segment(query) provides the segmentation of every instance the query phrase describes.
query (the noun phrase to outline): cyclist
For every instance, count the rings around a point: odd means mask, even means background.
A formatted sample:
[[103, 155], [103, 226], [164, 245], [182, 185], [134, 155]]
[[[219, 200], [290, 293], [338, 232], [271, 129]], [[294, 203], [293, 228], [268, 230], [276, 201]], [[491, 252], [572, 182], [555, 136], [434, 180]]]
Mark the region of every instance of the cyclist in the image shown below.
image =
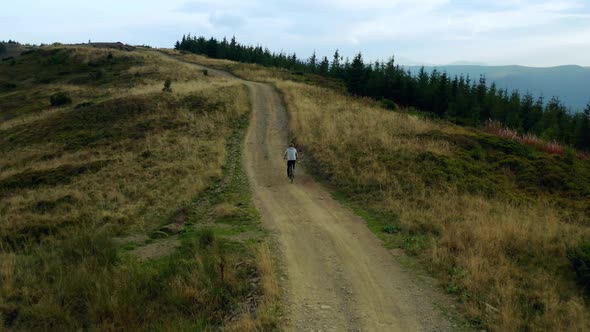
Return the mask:
[[289, 171], [291, 167], [294, 172], [298, 153], [292, 142], [287, 149], [284, 154], [283, 159], [287, 159], [287, 176], [290, 177], [290, 173]]

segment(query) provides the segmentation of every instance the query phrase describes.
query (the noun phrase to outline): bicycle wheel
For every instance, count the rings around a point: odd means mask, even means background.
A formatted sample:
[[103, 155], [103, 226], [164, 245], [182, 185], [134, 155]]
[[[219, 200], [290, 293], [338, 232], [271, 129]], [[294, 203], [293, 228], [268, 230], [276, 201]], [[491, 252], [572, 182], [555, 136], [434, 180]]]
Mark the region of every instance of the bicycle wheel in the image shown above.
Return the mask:
[[289, 178], [291, 183], [293, 183], [294, 179], [294, 170], [292, 165], [290, 165], [289, 168]]

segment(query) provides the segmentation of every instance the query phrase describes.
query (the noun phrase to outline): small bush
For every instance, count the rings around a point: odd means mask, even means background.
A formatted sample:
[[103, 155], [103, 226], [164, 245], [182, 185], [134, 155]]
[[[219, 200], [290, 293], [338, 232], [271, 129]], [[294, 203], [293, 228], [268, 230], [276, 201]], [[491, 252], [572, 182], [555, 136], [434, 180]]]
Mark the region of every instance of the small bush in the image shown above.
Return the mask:
[[395, 111], [399, 111], [399, 106], [393, 101], [389, 99], [384, 99], [380, 101], [382, 102], [381, 103], [384, 108]]
[[211, 229], [207, 228], [199, 232], [198, 237], [198, 241], [201, 248], [207, 248], [211, 246], [214, 242], [215, 241], [215, 237], [213, 232]]
[[75, 106], [75, 109], [80, 109], [89, 107], [95, 104], [93, 102], [89, 102], [88, 101], [80, 103]]
[[566, 163], [570, 165], [573, 165], [575, 160], [577, 156], [576, 151], [572, 148], [571, 147], [567, 147], [565, 150], [565, 154], [564, 155]]
[[89, 78], [94, 80], [98, 80], [102, 79], [105, 75], [105, 73], [104, 69], [99, 69], [101, 70], [94, 71], [90, 73], [89, 74]]
[[389, 234], [394, 234], [399, 232], [400, 230], [397, 226], [392, 224], [390, 224], [383, 226], [382, 229], [383, 232]]
[[3, 90], [11, 90], [16, 88], [17, 86], [16, 84], [8, 82], [9, 83], [4, 83], [1, 88]]
[[59, 92], [50, 96], [50, 104], [53, 106], [59, 106], [69, 104], [73, 101], [72, 100], [68, 93], [64, 92]]
[[576, 274], [577, 280], [579, 284], [587, 290], [589, 290], [590, 282], [590, 241], [587, 241], [574, 248], [569, 248], [567, 254], [569, 260]]
[[154, 156], [153, 152], [149, 150], [146, 150], [144, 151], [140, 154], [142, 158], [146, 159], [149, 158], [153, 157]]
[[172, 81], [169, 78], [165, 80], [163, 89], [161, 90], [164, 92], [172, 92], [171, 85]]
[[208, 71], [209, 70], [205, 69], [202, 71], [204, 76], [208, 76]]
[[32, 54], [37, 52], [37, 50], [33, 49], [29, 49], [31, 50], [28, 50], [21, 52], [21, 56], [28, 55]]

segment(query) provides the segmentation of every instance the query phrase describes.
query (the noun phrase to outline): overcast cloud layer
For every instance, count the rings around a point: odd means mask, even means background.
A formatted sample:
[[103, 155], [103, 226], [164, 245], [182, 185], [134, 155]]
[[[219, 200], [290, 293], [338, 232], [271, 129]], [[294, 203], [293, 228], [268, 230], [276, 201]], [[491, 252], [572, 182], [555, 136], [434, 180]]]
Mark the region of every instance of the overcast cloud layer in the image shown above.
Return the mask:
[[107, 41], [120, 41], [132, 44], [146, 44], [154, 46], [169, 47], [185, 33], [219, 37], [235, 35], [242, 43], [259, 43], [275, 51], [296, 52], [299, 56], [308, 57], [315, 49], [319, 55], [332, 55], [337, 48], [345, 55], [350, 56], [361, 50], [367, 59], [386, 58], [394, 54], [399, 62], [410, 64], [446, 64], [465, 61], [493, 65], [516, 64], [531, 66], [551, 66], [569, 64], [590, 66], [590, 0], [473, 0], [302, 0], [296, 1], [198, 0], [194, 1], [178, 0], [122, 0], [84, 1], [60, 0], [48, 1], [18, 0], [4, 7], [0, 14], [0, 40], [13, 39], [28, 43]]

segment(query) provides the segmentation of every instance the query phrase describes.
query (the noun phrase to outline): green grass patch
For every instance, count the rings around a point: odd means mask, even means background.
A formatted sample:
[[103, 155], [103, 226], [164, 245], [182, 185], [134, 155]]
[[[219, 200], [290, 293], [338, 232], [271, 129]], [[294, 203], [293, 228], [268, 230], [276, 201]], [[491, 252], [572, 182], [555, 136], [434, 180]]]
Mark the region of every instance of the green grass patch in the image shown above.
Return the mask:
[[[0, 63], [0, 121], [15, 119], [0, 130], [0, 154], [9, 157], [1, 166], [4, 173], [0, 178], [0, 214], [9, 218], [0, 226], [0, 330], [216, 330], [243, 312], [256, 313], [256, 301], [262, 294], [261, 271], [256, 261], [258, 244], [267, 234], [258, 228], [260, 218], [252, 202], [245, 173], [241, 167], [241, 146], [248, 120], [245, 88], [234, 86], [213, 90], [199, 84], [196, 93], [150, 93], [113, 99], [109, 91], [113, 88], [144, 86], [145, 75], [131, 75], [125, 70], [145, 60], [157, 67], [160, 58], [113, 51], [80, 48], [37, 49], [15, 59], [14, 65]], [[50, 96], [67, 91], [72, 101], [50, 111]], [[149, 67], [146, 75], [181, 75], [172, 68], [169, 73]], [[227, 155], [223, 176], [217, 178], [222, 155]], [[277, 324], [272, 319], [261, 323], [267, 331]], [[147, 247], [153, 251], [140, 256], [134, 253]], [[180, 225], [180, 230], [160, 227], [171, 224]], [[101, 155], [110, 156], [108, 160], [91, 161]], [[162, 232], [162, 238], [143, 235]], [[225, 140], [226, 152], [220, 145]]]
[[[94, 226], [76, 231], [68, 236], [41, 243], [29, 258], [20, 259], [17, 278], [28, 281], [26, 291], [15, 290], [0, 307], [0, 316], [6, 328], [27, 329], [106, 329], [110, 328], [159, 330], [172, 328], [207, 330], [219, 328], [232, 314], [237, 312], [248, 296], [260, 293], [259, 285], [251, 280], [259, 280], [254, 256], [255, 245], [230, 238], [242, 232], [259, 231], [260, 218], [252, 202], [245, 173], [241, 164], [241, 144], [248, 119], [247, 115], [235, 123], [237, 127], [228, 143], [229, 153], [223, 177], [213, 186], [199, 195], [185, 212], [187, 216], [187, 231], [179, 234], [180, 246], [170, 255], [140, 262], [130, 257], [127, 253], [144, 245], [158, 243], [158, 238], [142, 243], [130, 243], [117, 247], [107, 233]], [[39, 201], [34, 208], [40, 211], [54, 210], [62, 206], [75, 203], [73, 197], [63, 197], [50, 201]], [[230, 217], [216, 217], [215, 208], [221, 202], [237, 207]], [[14, 183], [25, 183], [14, 179]], [[273, 328], [275, 321], [267, 328]], [[46, 231], [50, 234], [57, 229]]]
[[0, 119], [6, 120], [27, 114], [37, 112], [41, 109], [50, 105], [49, 99], [51, 92], [43, 86], [52, 85], [71, 84], [92, 87], [108, 86], [115, 87], [129, 87], [136, 83], [136, 79], [124, 71], [135, 65], [141, 65], [143, 60], [139, 57], [118, 53], [114, 56], [106, 52], [100, 55], [88, 53], [92, 57], [89, 61], [86, 55], [73, 48], [38, 48], [26, 52], [15, 59], [14, 63], [6, 62], [0, 62], [0, 103], [4, 106], [0, 110]]
[[[551, 304], [537, 295], [551, 287], [570, 296], [588, 288], [588, 243], [579, 243], [571, 228], [579, 229], [581, 237], [590, 220], [590, 161], [570, 156], [552, 155], [519, 143], [472, 130], [466, 133], [452, 134], [433, 131], [409, 139], [449, 142], [450, 149], [441, 153], [422, 152], [418, 149], [394, 150], [376, 147], [370, 152], [353, 145], [346, 147], [350, 154], [342, 163], [349, 173], [334, 175], [335, 164], [321, 164], [311, 155], [306, 156], [312, 174], [334, 191], [333, 197], [348, 206], [367, 223], [368, 228], [382, 241], [385, 247], [403, 249], [408, 256], [397, 255], [402, 265], [420, 271], [420, 264], [425, 264], [429, 272], [441, 279], [444, 290], [463, 303], [479, 310], [476, 315], [468, 314], [473, 326], [480, 328], [494, 326], [496, 316], [486, 304], [500, 307], [504, 305], [489, 286], [464, 282], [486, 274], [487, 281], [495, 278], [493, 271], [479, 271], [472, 265], [465, 264], [464, 258], [480, 245], [476, 236], [483, 237], [496, 251], [478, 251], [477, 256], [485, 266], [492, 266], [502, 259], [510, 262], [511, 272], [503, 276], [519, 286], [513, 289], [512, 299], [518, 302], [506, 305], [518, 316], [520, 330], [544, 326], [551, 320], [548, 308]], [[527, 243], [523, 234], [513, 235], [531, 226], [527, 212], [536, 213], [545, 205], [553, 220], [563, 221], [550, 242], [543, 242], [542, 229], [538, 238], [530, 237], [543, 245]], [[367, 160], [377, 160], [376, 164], [386, 169], [387, 179], [365, 179]], [[467, 209], [470, 203], [476, 209], [479, 201], [486, 208], [493, 206], [500, 209], [486, 212]], [[325, 146], [315, 150], [304, 146], [301, 150], [325, 152], [331, 146]], [[498, 235], [493, 228], [496, 221], [503, 234]], [[485, 220], [486, 224], [478, 224], [475, 220]], [[504, 206], [508, 216], [502, 215]], [[490, 227], [490, 231], [476, 231]], [[576, 289], [574, 279], [581, 287]], [[567, 254], [561, 249], [568, 246]]]
[[[26, 171], [4, 178], [0, 180], [0, 194], [13, 190], [18, 189], [33, 188], [41, 186], [51, 186], [70, 183], [74, 177], [89, 173], [94, 173], [99, 171], [111, 162], [107, 160], [100, 160], [80, 165], [63, 165], [53, 169], [43, 170], [32, 170]], [[38, 203], [42, 206], [36, 208], [51, 207], [51, 203]]]
[[46, 119], [14, 127], [2, 132], [3, 136], [0, 140], [0, 151], [5, 151], [27, 145], [49, 142], [61, 144], [64, 150], [74, 150], [99, 144], [111, 144], [122, 139], [140, 139], [144, 137], [146, 132], [156, 126], [148, 122], [138, 122], [131, 121], [141, 117], [154, 110], [156, 105], [147, 98], [131, 97], [126, 97], [107, 101], [91, 106], [67, 111]]
[[260, 216], [251, 199], [251, 195], [246, 174], [241, 162], [241, 150], [245, 133], [250, 118], [246, 115], [234, 123], [238, 128], [229, 140], [227, 158], [224, 168], [224, 175], [208, 190], [203, 194], [201, 199], [196, 201], [193, 209], [189, 212], [187, 222], [198, 228], [203, 224], [212, 229], [216, 236], [231, 236], [246, 232], [259, 230]]

